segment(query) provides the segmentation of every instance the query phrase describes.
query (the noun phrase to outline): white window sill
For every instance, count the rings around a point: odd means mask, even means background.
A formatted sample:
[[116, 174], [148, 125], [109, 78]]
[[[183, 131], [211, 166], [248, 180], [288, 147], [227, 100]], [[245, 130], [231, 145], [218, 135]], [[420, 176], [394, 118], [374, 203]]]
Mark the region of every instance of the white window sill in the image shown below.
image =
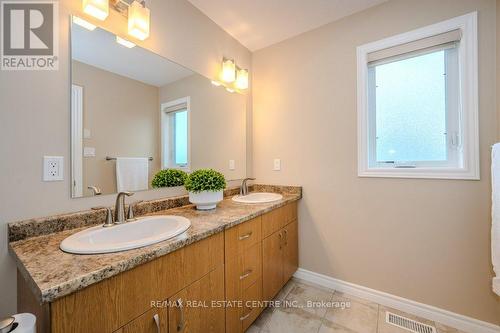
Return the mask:
[[369, 168], [362, 170], [358, 170], [358, 177], [393, 178], [404, 178], [427, 179], [444, 179], [467, 180], [480, 180], [480, 176], [479, 171], [463, 169], [435, 168]]

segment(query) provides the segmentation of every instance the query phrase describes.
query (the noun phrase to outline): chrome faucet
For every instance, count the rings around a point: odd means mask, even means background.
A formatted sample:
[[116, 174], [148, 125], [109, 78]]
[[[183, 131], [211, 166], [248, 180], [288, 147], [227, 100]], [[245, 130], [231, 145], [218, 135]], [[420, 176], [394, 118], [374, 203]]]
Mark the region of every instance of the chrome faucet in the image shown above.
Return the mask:
[[242, 180], [242, 184], [240, 188], [240, 195], [243, 196], [248, 195], [248, 188], [247, 181], [251, 180], [255, 180], [255, 178], [245, 178]]
[[102, 193], [101, 189], [99, 187], [95, 186], [88, 186], [88, 189], [92, 191], [92, 193], [94, 196], [101, 195]]
[[125, 196], [131, 196], [135, 193], [131, 192], [119, 192], [116, 199], [114, 221], [115, 224], [119, 224], [125, 222]]

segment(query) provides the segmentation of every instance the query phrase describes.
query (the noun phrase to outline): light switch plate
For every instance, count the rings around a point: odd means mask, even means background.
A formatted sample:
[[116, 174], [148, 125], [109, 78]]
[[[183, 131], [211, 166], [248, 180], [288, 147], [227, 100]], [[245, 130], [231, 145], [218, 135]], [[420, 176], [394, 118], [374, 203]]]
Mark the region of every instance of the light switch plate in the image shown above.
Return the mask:
[[96, 149], [93, 147], [84, 147], [83, 152], [84, 157], [95, 157], [96, 155]]
[[64, 158], [61, 156], [44, 156], [43, 161], [43, 181], [63, 181]]
[[229, 170], [235, 170], [235, 160], [229, 160]]
[[279, 159], [274, 159], [273, 168], [274, 171], [280, 171], [281, 169], [281, 160]]
[[86, 139], [90, 139], [91, 137], [91, 130], [86, 128], [84, 128], [83, 131], [83, 138]]

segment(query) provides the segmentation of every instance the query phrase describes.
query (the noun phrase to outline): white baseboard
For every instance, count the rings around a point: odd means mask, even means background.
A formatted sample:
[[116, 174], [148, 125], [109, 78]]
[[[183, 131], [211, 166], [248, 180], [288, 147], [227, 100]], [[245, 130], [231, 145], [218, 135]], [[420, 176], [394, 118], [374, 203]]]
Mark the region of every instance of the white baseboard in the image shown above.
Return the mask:
[[344, 281], [300, 268], [294, 273], [294, 277], [325, 287], [349, 294], [358, 297], [389, 307], [433, 321], [447, 325], [469, 333], [500, 333], [500, 326], [455, 313], [442, 309], [400, 297]]

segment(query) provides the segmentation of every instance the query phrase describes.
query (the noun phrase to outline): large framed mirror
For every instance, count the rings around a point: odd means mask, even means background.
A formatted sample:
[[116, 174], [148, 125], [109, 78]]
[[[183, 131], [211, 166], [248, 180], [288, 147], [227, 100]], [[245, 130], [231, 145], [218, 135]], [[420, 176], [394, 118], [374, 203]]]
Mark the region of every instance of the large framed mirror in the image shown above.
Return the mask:
[[220, 87], [214, 86], [208, 78], [141, 47], [125, 43], [112, 33], [100, 28], [89, 30], [72, 22], [71, 30], [71, 193], [73, 198], [116, 193], [123, 190], [136, 191], [153, 189], [152, 180], [155, 174], [162, 169], [178, 169], [189, 172], [202, 168], [213, 168], [223, 173], [228, 180], [245, 178], [246, 172], [246, 96], [236, 93], [231, 93]]

